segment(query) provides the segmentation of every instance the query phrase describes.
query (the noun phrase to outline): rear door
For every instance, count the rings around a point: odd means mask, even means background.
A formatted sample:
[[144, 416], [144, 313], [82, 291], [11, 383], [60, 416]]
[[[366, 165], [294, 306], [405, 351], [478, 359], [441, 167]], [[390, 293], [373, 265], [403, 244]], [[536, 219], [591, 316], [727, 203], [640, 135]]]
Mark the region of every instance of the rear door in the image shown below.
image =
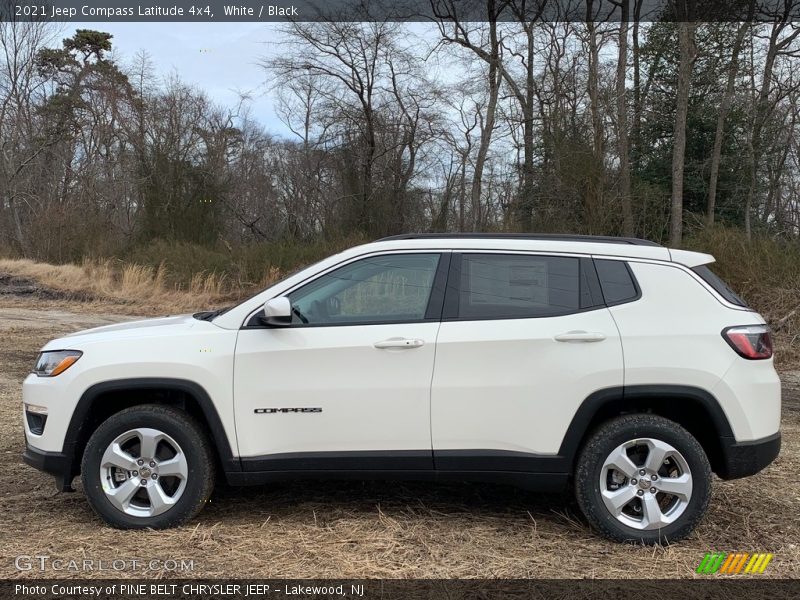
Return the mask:
[[446, 470], [536, 470], [541, 455], [555, 455], [579, 404], [596, 390], [623, 385], [623, 356], [617, 328], [602, 298], [592, 260], [578, 256], [491, 252], [453, 254], [442, 323], [439, 331], [431, 399], [431, 421], [435, 468]]

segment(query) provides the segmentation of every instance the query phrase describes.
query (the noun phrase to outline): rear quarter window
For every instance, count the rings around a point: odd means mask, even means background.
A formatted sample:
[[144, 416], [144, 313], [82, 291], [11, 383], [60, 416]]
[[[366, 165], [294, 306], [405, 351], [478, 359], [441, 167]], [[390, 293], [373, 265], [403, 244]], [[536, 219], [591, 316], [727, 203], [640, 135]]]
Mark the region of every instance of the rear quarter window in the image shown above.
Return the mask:
[[595, 259], [595, 265], [604, 298], [607, 305], [619, 304], [635, 300], [641, 295], [638, 286], [626, 262], [618, 260], [611, 260]]

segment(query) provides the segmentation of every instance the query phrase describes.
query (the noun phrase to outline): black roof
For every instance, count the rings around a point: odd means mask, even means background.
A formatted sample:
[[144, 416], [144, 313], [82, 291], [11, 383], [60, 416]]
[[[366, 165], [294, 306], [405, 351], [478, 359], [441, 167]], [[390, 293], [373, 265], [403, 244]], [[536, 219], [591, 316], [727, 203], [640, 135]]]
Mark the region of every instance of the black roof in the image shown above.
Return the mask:
[[412, 233], [389, 236], [376, 241], [406, 240], [421, 239], [507, 239], [540, 240], [582, 242], [610, 243], [660, 247], [660, 244], [644, 239], [639, 238], [604, 236], [571, 234], [534, 233]]

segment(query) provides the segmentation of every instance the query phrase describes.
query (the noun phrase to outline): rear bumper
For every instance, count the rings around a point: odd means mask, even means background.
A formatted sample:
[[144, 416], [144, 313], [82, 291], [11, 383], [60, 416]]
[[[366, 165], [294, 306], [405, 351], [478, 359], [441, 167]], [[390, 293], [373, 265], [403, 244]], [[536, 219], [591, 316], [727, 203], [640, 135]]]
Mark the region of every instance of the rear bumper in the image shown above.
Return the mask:
[[731, 437], [721, 437], [722, 453], [722, 461], [717, 473], [722, 479], [736, 479], [756, 474], [770, 464], [778, 456], [781, 445], [781, 433], [777, 432], [776, 434], [756, 440], [744, 442], [737, 442]]
[[75, 474], [73, 471], [73, 463], [72, 458], [61, 452], [49, 452], [40, 450], [27, 445], [22, 458], [25, 463], [37, 469], [55, 477], [56, 488], [60, 491], [74, 491], [71, 484]]

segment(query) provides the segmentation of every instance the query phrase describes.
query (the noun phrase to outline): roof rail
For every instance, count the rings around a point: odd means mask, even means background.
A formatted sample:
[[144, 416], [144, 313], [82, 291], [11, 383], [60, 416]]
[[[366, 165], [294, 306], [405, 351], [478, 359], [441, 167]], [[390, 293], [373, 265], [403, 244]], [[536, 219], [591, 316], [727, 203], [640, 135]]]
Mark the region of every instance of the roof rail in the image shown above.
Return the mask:
[[658, 243], [648, 240], [639, 238], [570, 234], [536, 233], [412, 233], [389, 236], [375, 241], [411, 240], [416, 239], [506, 239], [539, 240], [605, 243], [610, 243], [662, 247]]

